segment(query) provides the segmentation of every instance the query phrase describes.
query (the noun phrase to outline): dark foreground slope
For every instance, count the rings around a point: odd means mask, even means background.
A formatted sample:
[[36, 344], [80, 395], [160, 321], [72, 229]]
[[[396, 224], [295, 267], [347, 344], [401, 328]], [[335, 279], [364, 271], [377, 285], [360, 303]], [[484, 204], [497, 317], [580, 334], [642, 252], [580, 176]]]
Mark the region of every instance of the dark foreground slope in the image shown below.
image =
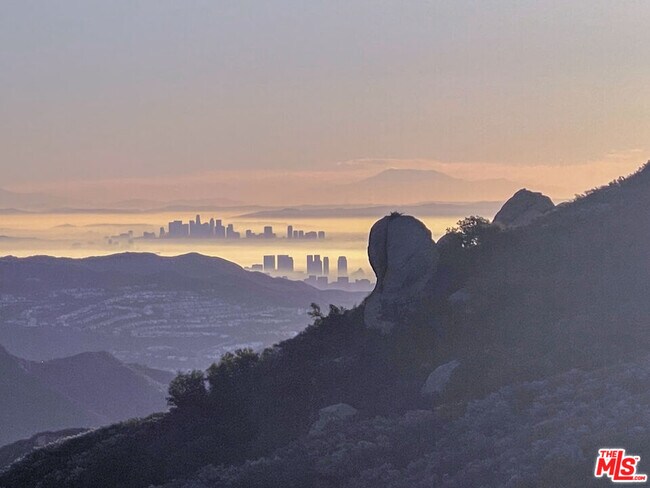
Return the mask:
[[[596, 446], [605, 443], [647, 450], [647, 353], [650, 337], [650, 245], [650, 167], [635, 175], [554, 210], [526, 226], [505, 231], [487, 226], [460, 230], [458, 247], [451, 238], [439, 246], [439, 260], [427, 298], [412, 312], [399, 315], [393, 329], [385, 335], [364, 325], [364, 305], [345, 312], [334, 308], [326, 318], [315, 313], [315, 323], [303, 333], [258, 356], [248, 351], [225, 357], [204, 375], [179, 377], [173, 390], [176, 406], [172, 412], [100, 429], [58, 445], [38, 450], [0, 477], [0, 486], [93, 487], [165, 485], [199, 487], [482, 486], [589, 486]], [[354, 420], [335, 422], [321, 432], [310, 430], [323, 407], [344, 402], [359, 410]], [[446, 386], [432, 396], [422, 396], [421, 389], [430, 372], [452, 361], [459, 362]]]
[[650, 350], [650, 237], [650, 164], [633, 176], [587, 194], [573, 203], [559, 206], [556, 210], [524, 227], [496, 234], [479, 253], [479, 260], [465, 288], [469, 296], [466, 306], [446, 314], [444, 328], [454, 340], [450, 345], [443, 344], [451, 354], [463, 354], [465, 361], [454, 378], [453, 394], [466, 398], [486, 393], [503, 384], [553, 374], [573, 367], [588, 368], [605, 366], [633, 358]]
[[3, 469], [22, 457], [34, 450], [42, 447], [48, 444], [59, 441], [65, 438], [80, 434], [89, 430], [86, 428], [73, 428], [60, 430], [40, 432], [27, 439], [20, 440], [0, 447], [0, 469]]
[[[537, 381], [519, 383], [502, 388], [482, 399], [470, 402], [463, 416], [450, 419], [430, 410], [414, 410], [388, 417], [375, 417], [353, 422], [335, 422], [321, 435], [307, 435], [267, 455], [237, 466], [208, 465], [189, 480], [166, 483], [163, 488], [257, 488], [286, 487], [389, 488], [438, 487], [579, 488], [610, 485], [608, 480], [592, 478], [597, 449], [611, 445], [624, 445], [629, 453], [642, 454], [650, 452], [650, 408], [650, 390], [643, 386], [650, 378], [650, 355], [635, 361], [592, 371], [574, 370]], [[649, 464], [642, 457], [638, 473], [647, 473]]]

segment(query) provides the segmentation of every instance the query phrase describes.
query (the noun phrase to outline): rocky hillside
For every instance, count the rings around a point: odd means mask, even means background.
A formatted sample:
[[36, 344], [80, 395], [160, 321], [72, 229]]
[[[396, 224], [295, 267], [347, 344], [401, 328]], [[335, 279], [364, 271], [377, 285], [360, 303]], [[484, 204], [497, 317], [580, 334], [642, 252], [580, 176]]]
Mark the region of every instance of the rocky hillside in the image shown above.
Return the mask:
[[396, 416], [365, 419], [339, 419], [320, 432], [313, 432], [265, 456], [237, 466], [207, 466], [191, 479], [164, 484], [164, 488], [239, 488], [333, 486], [344, 488], [480, 487], [537, 488], [549, 487], [578, 488], [605, 485], [606, 481], [593, 479], [593, 463], [598, 449], [613, 442], [623, 443], [630, 453], [647, 453], [650, 448], [648, 429], [650, 422], [650, 390], [641, 386], [650, 379], [650, 355], [635, 361], [593, 371], [574, 370], [541, 380], [516, 384], [502, 388], [482, 399], [469, 402], [463, 416], [449, 419], [432, 410], [412, 410]]
[[650, 337], [650, 212], [650, 165], [636, 174], [524, 220], [525, 205], [511, 205], [506, 225], [471, 216], [435, 244], [423, 224], [413, 218], [392, 213], [373, 226], [368, 255], [378, 278], [377, 288], [363, 305], [347, 311], [332, 306], [328, 314], [313, 309], [314, 324], [296, 337], [258, 354], [245, 350], [226, 356], [206, 371], [177, 376], [170, 388], [171, 412], [90, 432], [55, 446], [37, 450], [0, 477], [0, 486], [93, 487], [168, 485], [188, 487], [417, 486], [475, 487], [589, 486], [596, 446], [605, 443], [646, 450], [648, 398], [644, 386]]

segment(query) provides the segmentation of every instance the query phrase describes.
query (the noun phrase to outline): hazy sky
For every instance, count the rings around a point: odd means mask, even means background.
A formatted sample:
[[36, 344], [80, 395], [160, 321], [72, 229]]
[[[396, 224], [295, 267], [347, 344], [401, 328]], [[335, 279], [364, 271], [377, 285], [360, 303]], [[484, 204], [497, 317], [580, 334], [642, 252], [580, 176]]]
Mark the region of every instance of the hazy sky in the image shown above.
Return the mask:
[[0, 186], [9, 187], [28, 182], [158, 177], [238, 169], [255, 170], [328, 171], [343, 161], [374, 158], [508, 166], [599, 164], [608, 161], [644, 162], [650, 155], [650, 1], [510, 1], [260, 0], [256, 1], [78, 0], [59, 1], [3, 0], [0, 4]]

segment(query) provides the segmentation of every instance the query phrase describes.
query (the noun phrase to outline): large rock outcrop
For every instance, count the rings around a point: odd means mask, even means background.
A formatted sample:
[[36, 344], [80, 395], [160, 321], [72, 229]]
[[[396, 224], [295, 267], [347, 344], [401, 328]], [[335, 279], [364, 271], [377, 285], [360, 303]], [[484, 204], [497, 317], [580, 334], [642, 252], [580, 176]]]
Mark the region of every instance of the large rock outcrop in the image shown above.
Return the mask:
[[494, 218], [494, 223], [504, 227], [516, 227], [526, 225], [553, 209], [555, 205], [549, 197], [538, 192], [533, 192], [526, 189], [521, 189], [514, 194], [501, 208]]
[[374, 224], [370, 232], [368, 251], [369, 261], [378, 279], [375, 288], [365, 302], [364, 320], [367, 327], [380, 329], [383, 333], [389, 332], [404, 314], [416, 308], [419, 302], [430, 292], [438, 261], [438, 252], [430, 232], [422, 222], [413, 217], [394, 213], [381, 219]]

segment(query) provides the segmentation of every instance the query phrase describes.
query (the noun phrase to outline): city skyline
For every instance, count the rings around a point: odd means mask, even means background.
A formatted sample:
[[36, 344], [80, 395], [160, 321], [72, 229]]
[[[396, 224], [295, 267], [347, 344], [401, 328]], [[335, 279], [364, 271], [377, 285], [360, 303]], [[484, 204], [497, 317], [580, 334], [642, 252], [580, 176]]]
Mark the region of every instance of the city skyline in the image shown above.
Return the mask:
[[244, 269], [251, 271], [262, 272], [271, 276], [303, 281], [319, 289], [333, 289], [351, 291], [371, 291], [375, 281], [366, 278], [366, 274], [361, 267], [352, 273], [348, 273], [348, 261], [347, 256], [337, 256], [336, 261], [336, 273], [330, 271], [330, 261], [329, 256], [317, 254], [307, 254], [304, 271], [295, 267], [295, 260], [291, 255], [270, 254], [262, 256], [262, 263], [254, 263]]
[[[212, 216], [208, 222], [202, 222], [200, 214], [196, 214], [196, 218], [185, 223], [181, 220], [176, 220], [168, 222], [166, 231], [163, 225], [159, 228], [158, 238], [179, 239], [187, 238], [196, 239], [208, 238], [221, 239], [241, 239], [243, 234], [234, 228], [234, 224], [230, 223], [223, 226], [223, 219], [216, 219]], [[326, 234], [324, 230], [310, 231], [295, 229], [293, 225], [288, 224], [285, 239], [292, 240], [321, 240], [326, 238]], [[264, 225], [262, 232], [256, 233], [251, 229], [246, 229], [243, 235], [245, 239], [272, 239], [281, 238], [273, 230], [273, 225]], [[142, 238], [151, 239], [157, 238], [154, 232], [144, 231]]]

